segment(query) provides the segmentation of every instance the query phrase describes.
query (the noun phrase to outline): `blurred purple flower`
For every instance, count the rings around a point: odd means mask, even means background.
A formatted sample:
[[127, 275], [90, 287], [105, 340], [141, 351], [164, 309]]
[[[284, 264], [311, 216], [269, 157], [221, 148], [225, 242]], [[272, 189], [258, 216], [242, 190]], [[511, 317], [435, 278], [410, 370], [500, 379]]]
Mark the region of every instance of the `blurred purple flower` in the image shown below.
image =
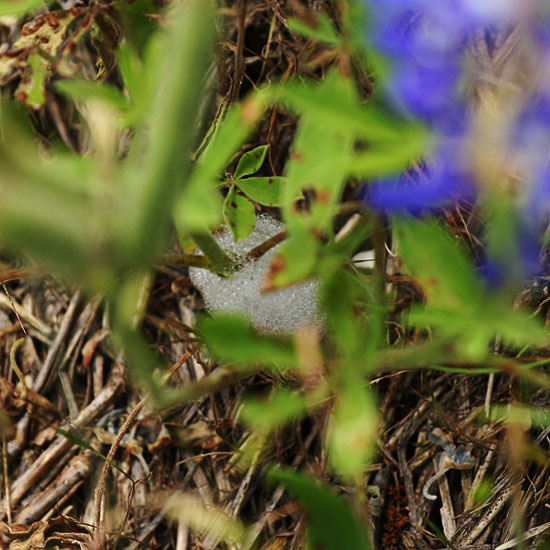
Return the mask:
[[510, 19], [511, 11], [506, 2], [488, 2], [493, 5], [499, 4], [500, 9], [490, 10], [481, 8], [471, 0], [408, 0], [396, 1], [372, 0], [371, 4], [371, 36], [374, 46], [392, 62], [389, 73], [383, 85], [387, 94], [398, 108], [402, 108], [436, 126], [444, 119], [450, 107], [456, 108], [458, 97], [458, 84], [463, 72], [462, 52], [469, 36], [473, 31], [488, 25], [502, 24]]
[[458, 145], [450, 139], [442, 142], [441, 146], [429, 163], [420, 170], [411, 170], [404, 174], [393, 178], [388, 178], [374, 182], [367, 187], [365, 198], [368, 204], [374, 209], [391, 213], [407, 213], [415, 215], [424, 214], [442, 205], [475, 195], [475, 183], [473, 177], [466, 171], [467, 163], [462, 162], [460, 152], [454, 148]]
[[[372, 208], [389, 213], [424, 214], [447, 203], [475, 196], [479, 184], [473, 171], [473, 158], [462, 153], [468, 150], [468, 141], [475, 133], [471, 118], [472, 109], [462, 91], [468, 70], [475, 70], [475, 64], [467, 60], [467, 53], [474, 40], [484, 35], [489, 55], [493, 55], [491, 37], [506, 38], [516, 23], [523, 31], [522, 48], [530, 41], [531, 53], [522, 52], [522, 76], [529, 85], [524, 102], [508, 136], [503, 136], [504, 156], [517, 171], [514, 176], [525, 183], [522, 206], [514, 223], [514, 240], [509, 251], [516, 259], [515, 268], [503, 264], [504, 258], [486, 257], [480, 268], [489, 284], [509, 284], [523, 276], [532, 277], [540, 268], [540, 237], [550, 222], [550, 9], [543, 0], [533, 0], [526, 3], [508, 0], [371, 0], [369, 4], [370, 24], [369, 36], [372, 44], [388, 62], [387, 74], [382, 75], [379, 91], [389, 99], [391, 107], [406, 116], [412, 115], [427, 123], [438, 137], [439, 143], [421, 171], [409, 171], [404, 174], [371, 183], [365, 193], [365, 199]], [[506, 93], [515, 88], [519, 92], [518, 82], [512, 82]], [[498, 76], [487, 84], [497, 86]], [[481, 69], [475, 77], [484, 76]]]

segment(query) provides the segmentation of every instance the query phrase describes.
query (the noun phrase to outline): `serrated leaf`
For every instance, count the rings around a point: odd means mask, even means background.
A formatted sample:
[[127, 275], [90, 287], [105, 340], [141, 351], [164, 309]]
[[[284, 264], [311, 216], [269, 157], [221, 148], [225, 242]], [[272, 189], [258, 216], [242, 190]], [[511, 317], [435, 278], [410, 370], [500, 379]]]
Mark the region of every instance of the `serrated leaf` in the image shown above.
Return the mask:
[[199, 331], [207, 347], [214, 356], [223, 361], [230, 361], [245, 366], [291, 366], [296, 364], [296, 360], [293, 343], [290, 339], [259, 334], [245, 319], [236, 316], [224, 315], [217, 315], [212, 318], [206, 318], [199, 323]]
[[259, 170], [265, 158], [268, 149], [268, 145], [263, 145], [255, 148], [250, 151], [243, 154], [238, 164], [233, 177], [236, 180], [253, 173]]
[[246, 196], [233, 185], [230, 189], [225, 199], [223, 207], [223, 215], [225, 221], [236, 241], [244, 239], [251, 233], [254, 228], [256, 223], [256, 219], [254, 206]]
[[313, 549], [334, 550], [367, 550], [371, 547], [368, 538], [359, 520], [352, 510], [350, 506], [343, 498], [338, 496], [330, 489], [322, 485], [314, 478], [286, 469], [274, 466], [268, 476], [268, 480], [282, 485], [300, 500], [306, 509], [308, 521], [308, 536], [309, 548]]
[[237, 180], [235, 183], [245, 194], [253, 200], [261, 204], [268, 206], [277, 206], [281, 204], [281, 195], [283, 186], [287, 183], [287, 178], [281, 177], [254, 177], [250, 178]]
[[291, 30], [302, 35], [320, 42], [333, 45], [340, 45], [342, 42], [342, 38], [335, 30], [327, 14], [319, 13], [311, 25], [298, 18], [293, 17], [289, 18], [288, 23]]
[[373, 456], [378, 430], [378, 415], [375, 400], [371, 391], [359, 384], [347, 384], [342, 390], [330, 419], [328, 436], [329, 460], [340, 475], [358, 481], [369, 460]]

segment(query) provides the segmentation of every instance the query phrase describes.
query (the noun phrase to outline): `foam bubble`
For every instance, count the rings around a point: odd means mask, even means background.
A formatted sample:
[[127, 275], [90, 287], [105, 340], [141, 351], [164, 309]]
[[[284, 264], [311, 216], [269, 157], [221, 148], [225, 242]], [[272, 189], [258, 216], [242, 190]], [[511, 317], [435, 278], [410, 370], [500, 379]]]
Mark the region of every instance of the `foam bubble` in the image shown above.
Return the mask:
[[249, 251], [285, 229], [284, 224], [263, 213], [257, 218], [255, 230], [246, 238], [236, 243], [229, 230], [224, 229], [213, 236], [222, 248], [243, 265], [241, 269], [229, 278], [222, 278], [205, 269], [189, 268], [191, 281], [201, 293], [208, 309], [214, 312], [236, 313], [246, 316], [258, 330], [275, 333], [287, 333], [306, 323], [321, 324], [318, 303], [318, 284], [316, 280], [309, 280], [283, 289], [261, 294], [260, 289], [274, 253], [280, 245], [275, 246], [256, 261], [245, 261], [245, 255]]

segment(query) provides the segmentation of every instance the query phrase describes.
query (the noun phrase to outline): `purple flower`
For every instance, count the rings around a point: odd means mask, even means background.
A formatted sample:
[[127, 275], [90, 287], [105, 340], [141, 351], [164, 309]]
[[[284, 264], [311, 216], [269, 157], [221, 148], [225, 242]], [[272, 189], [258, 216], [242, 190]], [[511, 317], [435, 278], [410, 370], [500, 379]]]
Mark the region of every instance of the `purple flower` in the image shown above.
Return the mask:
[[474, 179], [467, 170], [467, 163], [463, 162], [457, 143], [451, 139], [444, 140], [441, 146], [429, 163], [420, 171], [410, 171], [400, 176], [377, 181], [369, 185], [366, 191], [365, 199], [372, 208], [389, 213], [407, 213], [415, 215], [419, 215], [450, 202], [474, 196], [476, 191]]
[[[545, 6], [545, 0], [535, 0], [523, 3], [512, 0], [370, 0], [370, 37], [372, 44], [389, 64], [385, 73], [381, 75], [379, 89], [389, 100], [392, 108], [406, 116], [414, 115], [429, 125], [439, 141], [434, 153], [426, 159], [423, 170], [372, 182], [365, 193], [365, 199], [372, 208], [390, 213], [424, 214], [447, 203], [476, 196], [476, 191], [486, 185], [501, 185], [512, 176], [523, 193], [516, 198], [519, 207], [514, 217], [509, 246], [506, 251], [489, 251], [482, 270], [488, 281], [512, 284], [524, 276], [533, 276], [540, 268], [539, 254], [542, 234], [550, 223], [550, 9]], [[483, 98], [493, 98], [494, 102], [484, 103], [477, 113], [464, 92], [467, 76], [483, 77], [483, 67], [476, 67], [474, 58], [468, 58], [473, 42], [484, 35], [490, 57], [494, 54], [489, 37], [496, 35], [506, 39], [515, 25], [525, 35], [518, 42], [518, 56], [511, 55], [512, 71], [491, 74], [486, 83], [480, 79], [480, 91], [486, 85], [489, 93]], [[506, 133], [500, 133], [487, 125], [488, 137], [494, 136], [495, 142], [476, 142], [483, 133], [483, 108], [493, 109], [490, 116], [501, 115]], [[494, 146], [502, 149], [502, 175], [491, 181], [491, 156], [488, 162], [488, 173], [482, 172], [485, 147], [489, 156]], [[499, 91], [498, 82], [508, 74], [517, 75]], [[517, 117], [505, 119], [511, 115], [510, 105], [517, 105]], [[513, 168], [514, 174], [506, 174], [506, 167]], [[509, 258], [515, 258], [514, 267], [510, 268]], [[514, 70], [514, 63], [521, 65], [521, 70]], [[512, 100], [512, 89], [518, 98]]]
[[462, 52], [469, 35], [475, 30], [487, 25], [501, 24], [509, 19], [511, 14], [503, 1], [489, 3], [501, 6], [496, 12], [479, 7], [471, 0], [440, 0], [436, 1], [418, 0], [389, 1], [375, 0], [371, 3], [371, 37], [374, 45], [390, 62], [389, 74], [383, 84], [386, 92], [398, 109], [404, 109], [434, 125], [439, 124], [449, 108], [456, 106], [459, 100], [458, 86], [463, 70]]

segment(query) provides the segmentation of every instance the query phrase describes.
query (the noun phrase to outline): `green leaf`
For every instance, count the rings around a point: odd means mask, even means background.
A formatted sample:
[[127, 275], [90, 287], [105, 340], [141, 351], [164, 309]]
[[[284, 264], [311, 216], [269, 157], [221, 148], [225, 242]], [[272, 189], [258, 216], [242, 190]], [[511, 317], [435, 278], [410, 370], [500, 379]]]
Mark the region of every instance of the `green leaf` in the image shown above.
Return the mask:
[[394, 219], [394, 233], [397, 239], [399, 253], [403, 259], [411, 275], [420, 282], [427, 296], [429, 306], [446, 310], [463, 311], [473, 311], [483, 299], [483, 289], [475, 274], [472, 263], [467, 253], [459, 242], [435, 222], [428, 220], [421, 221], [409, 218]]
[[[243, 102], [231, 107], [222, 125], [217, 127], [212, 139], [199, 158], [193, 169], [185, 190], [176, 201], [174, 213], [179, 234], [187, 229], [203, 229], [204, 225], [196, 225], [202, 219], [219, 217], [219, 209], [212, 209], [210, 204], [201, 204], [201, 195], [218, 186], [221, 174], [238, 148], [252, 130], [265, 108], [264, 97], [257, 94], [253, 94]], [[188, 199], [188, 195], [193, 196], [192, 204]]]
[[310, 549], [335, 550], [367, 550], [371, 547], [368, 538], [359, 520], [352, 510], [350, 506], [343, 498], [338, 496], [330, 489], [322, 485], [314, 478], [279, 467], [273, 467], [268, 475], [268, 480], [282, 485], [298, 498], [306, 509], [308, 521], [308, 543]]
[[330, 420], [328, 436], [329, 459], [337, 473], [355, 481], [359, 480], [375, 450], [376, 439], [378, 431], [378, 415], [375, 398], [369, 389], [362, 386], [359, 379], [355, 384], [347, 382], [340, 394]]
[[44, 5], [43, 0], [2, 0], [0, 3], [0, 16], [17, 15], [21, 15], [25, 14], [34, 9]]
[[327, 14], [323, 13], [319, 13], [312, 25], [310, 25], [300, 19], [293, 17], [289, 18], [288, 23], [290, 29], [294, 32], [301, 34], [307, 38], [311, 38], [319, 42], [334, 45], [340, 45], [342, 42], [342, 38], [335, 30]]
[[157, 89], [156, 100], [152, 102], [148, 124], [133, 141], [131, 153], [125, 163], [118, 208], [124, 215], [116, 219], [116, 256], [126, 262], [143, 266], [151, 264], [168, 236], [170, 214], [189, 167], [189, 151], [194, 135], [193, 130], [200, 98], [200, 87], [190, 86], [189, 82], [201, 81], [207, 63], [214, 29], [212, 7], [209, 2], [198, 2], [194, 1], [170, 18], [170, 25], [162, 36], [161, 45], [165, 56], [161, 58], [159, 71], [154, 69], [153, 76], [162, 76], [157, 82], [162, 82], [161, 92]]
[[358, 177], [377, 177], [399, 173], [409, 167], [412, 160], [418, 159], [429, 151], [432, 141], [430, 134], [424, 127], [412, 125], [403, 128], [401, 139], [385, 140], [383, 147], [370, 147], [366, 151], [353, 155], [350, 161], [349, 174]]
[[268, 145], [262, 145], [264, 146], [259, 146], [250, 151], [243, 154], [238, 164], [233, 177], [236, 180], [253, 173], [259, 170], [264, 161], [268, 149]]
[[369, 140], [369, 142], [397, 141], [402, 140], [403, 131], [412, 125], [418, 127], [418, 122], [411, 120], [405, 120], [397, 118], [375, 103], [363, 104], [352, 81], [341, 74], [337, 69], [333, 69], [321, 83], [297, 81], [291, 83], [283, 87], [280, 94], [284, 104], [299, 114], [308, 113], [314, 116], [317, 121], [324, 122], [326, 126], [334, 129], [339, 128], [344, 135], [351, 134]]
[[222, 223], [222, 198], [218, 191], [212, 188], [208, 189], [202, 189], [195, 185], [189, 187], [182, 192], [174, 207], [174, 219], [180, 240], [184, 240], [187, 230], [203, 230], [205, 227], [218, 225]]
[[235, 183], [244, 193], [253, 200], [261, 204], [268, 206], [277, 206], [281, 204], [281, 195], [283, 186], [287, 183], [287, 178], [281, 177], [254, 177], [250, 178], [237, 180]]
[[320, 241], [311, 233], [306, 225], [295, 225], [293, 234], [284, 242], [274, 255], [268, 271], [265, 276], [264, 283], [265, 290], [272, 290], [290, 285], [304, 280], [314, 275], [316, 271]]
[[47, 64], [41, 56], [36, 51], [29, 55], [26, 66], [24, 70], [24, 75], [15, 93], [15, 97], [35, 109], [41, 108], [45, 101], [45, 93], [46, 71]]
[[211, 318], [205, 318], [199, 325], [199, 331], [207, 347], [214, 356], [223, 361], [230, 361], [245, 366], [273, 365], [278, 366], [291, 366], [296, 364], [294, 348], [292, 341], [286, 338], [263, 335], [255, 331], [247, 321], [239, 317], [227, 315], [217, 315]]
[[223, 207], [223, 215], [225, 221], [236, 241], [244, 239], [251, 233], [254, 228], [256, 223], [256, 219], [254, 206], [251, 202], [242, 192], [232, 185], [225, 199]]
[[[282, 89], [282, 98], [287, 101], [302, 114], [292, 149], [291, 158], [285, 171], [289, 182], [283, 189], [282, 200], [289, 232], [292, 236], [297, 224], [310, 226], [308, 230], [331, 231], [332, 223], [346, 178], [350, 158], [353, 152], [354, 138], [353, 128], [340, 117], [331, 115], [338, 109], [335, 104], [346, 110], [346, 104], [358, 103], [357, 93], [351, 80], [342, 76], [338, 71], [332, 71], [321, 84], [293, 85]], [[304, 189], [312, 189], [314, 193], [310, 211], [311, 215], [306, 221], [305, 216], [297, 216], [294, 210], [294, 203], [297, 195]]]
[[124, 110], [128, 107], [128, 103], [120, 91], [114, 87], [104, 82], [100, 83], [81, 79], [76, 79], [72, 80], [62, 80], [55, 82], [54, 86], [57, 91], [83, 102], [94, 100], [99, 100], [112, 107], [119, 110]]
[[249, 399], [245, 400], [242, 416], [243, 421], [248, 425], [268, 432], [293, 420], [303, 413], [306, 407], [304, 396], [299, 391], [291, 391], [280, 389], [274, 389], [267, 400]]

